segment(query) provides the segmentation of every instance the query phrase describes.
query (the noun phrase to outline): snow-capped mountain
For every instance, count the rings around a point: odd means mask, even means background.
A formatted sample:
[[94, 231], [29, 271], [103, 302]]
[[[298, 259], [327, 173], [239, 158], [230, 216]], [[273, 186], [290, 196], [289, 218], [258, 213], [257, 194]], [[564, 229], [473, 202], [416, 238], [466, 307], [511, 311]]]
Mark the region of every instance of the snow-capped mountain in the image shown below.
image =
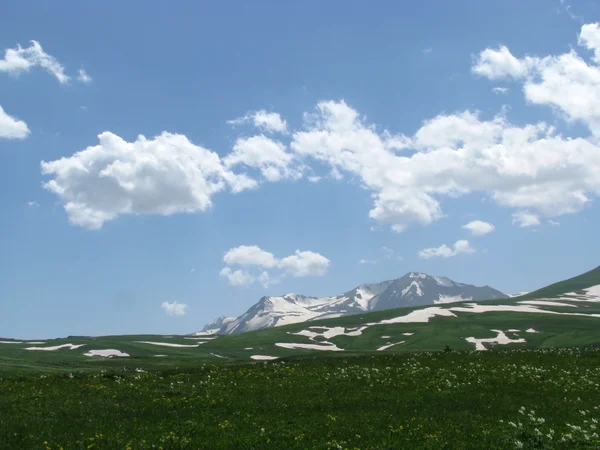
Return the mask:
[[237, 319], [233, 317], [220, 316], [213, 321], [205, 325], [201, 331], [194, 333], [195, 337], [196, 336], [215, 334], [223, 327]]
[[408, 306], [415, 306], [471, 300], [477, 301], [491, 299], [508, 298], [507, 295], [488, 286], [480, 287], [455, 282], [445, 277], [436, 277], [421, 273], [410, 272], [398, 279], [372, 284], [363, 284], [343, 294], [330, 297], [309, 297], [292, 293], [281, 296], [263, 297], [243, 314], [235, 319], [222, 317], [204, 327], [203, 332], [213, 332], [217, 329], [219, 334], [232, 334], [314, 320], [344, 316], [369, 311], [375, 311]]

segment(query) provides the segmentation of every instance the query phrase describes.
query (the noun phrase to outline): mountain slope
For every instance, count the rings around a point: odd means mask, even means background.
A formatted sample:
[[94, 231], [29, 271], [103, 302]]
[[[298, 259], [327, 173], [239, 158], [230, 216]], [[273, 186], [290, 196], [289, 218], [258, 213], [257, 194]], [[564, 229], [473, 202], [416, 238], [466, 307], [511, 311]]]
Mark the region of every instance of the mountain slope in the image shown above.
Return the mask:
[[582, 274], [569, 279], [560, 281], [547, 286], [519, 297], [519, 299], [530, 299], [550, 297], [556, 297], [568, 293], [574, 293], [594, 286], [600, 284], [600, 266], [596, 267], [596, 268]]
[[[421, 273], [410, 272], [398, 279], [372, 284], [363, 284], [343, 294], [330, 297], [311, 297], [295, 294], [262, 298], [242, 315], [226, 323], [222, 323], [217, 333], [224, 334], [238, 333], [303, 322], [344, 316], [371, 311], [378, 311], [407, 306], [415, 306], [471, 300], [483, 300], [508, 298], [508, 296], [488, 286], [480, 287], [455, 282], [445, 277], [436, 277]], [[206, 326], [205, 329], [215, 329], [218, 321]]]

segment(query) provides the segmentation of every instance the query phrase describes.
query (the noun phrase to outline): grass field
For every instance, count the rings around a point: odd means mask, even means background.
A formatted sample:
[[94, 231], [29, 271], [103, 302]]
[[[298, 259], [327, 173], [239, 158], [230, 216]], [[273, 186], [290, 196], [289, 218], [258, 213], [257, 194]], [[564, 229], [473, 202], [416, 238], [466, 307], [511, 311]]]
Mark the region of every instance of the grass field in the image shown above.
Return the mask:
[[298, 359], [223, 365], [198, 364], [195, 368], [119, 373], [113, 371], [15, 375], [0, 380], [0, 447], [8, 449], [157, 449], [230, 449], [413, 449], [600, 448], [597, 426], [600, 419], [600, 348], [587, 348], [403, 354], [399, 353], [329, 357], [306, 356]]

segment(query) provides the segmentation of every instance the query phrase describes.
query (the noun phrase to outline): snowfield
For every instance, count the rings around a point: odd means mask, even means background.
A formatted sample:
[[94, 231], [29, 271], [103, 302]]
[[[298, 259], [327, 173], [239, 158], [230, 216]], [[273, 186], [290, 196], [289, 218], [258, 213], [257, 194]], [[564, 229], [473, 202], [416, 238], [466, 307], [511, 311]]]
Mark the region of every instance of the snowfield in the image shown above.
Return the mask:
[[466, 338], [466, 341], [475, 344], [475, 349], [479, 351], [484, 351], [489, 350], [483, 345], [484, 343], [505, 345], [513, 343], [524, 343], [527, 341], [523, 338], [517, 339], [512, 339], [508, 338], [504, 332], [500, 330], [490, 330], [493, 332], [497, 333], [497, 336], [493, 338], [484, 338], [480, 339], [471, 337]]

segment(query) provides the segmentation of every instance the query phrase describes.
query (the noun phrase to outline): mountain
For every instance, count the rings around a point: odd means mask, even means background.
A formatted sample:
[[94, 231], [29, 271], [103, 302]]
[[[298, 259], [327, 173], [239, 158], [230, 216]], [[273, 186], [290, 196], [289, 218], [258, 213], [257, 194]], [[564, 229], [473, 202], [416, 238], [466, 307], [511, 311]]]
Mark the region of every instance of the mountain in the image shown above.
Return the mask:
[[203, 331], [218, 329], [218, 334], [232, 334], [303, 322], [337, 317], [409, 306], [418, 306], [472, 300], [476, 301], [483, 300], [509, 298], [506, 294], [487, 286], [481, 287], [455, 282], [445, 277], [432, 276], [422, 273], [411, 272], [398, 279], [372, 284], [363, 284], [343, 294], [329, 297], [310, 297], [291, 293], [281, 296], [263, 297], [243, 314], [235, 319], [227, 318], [226, 323], [220, 318], [204, 327]]
[[231, 317], [221, 316], [213, 321], [205, 325], [201, 331], [194, 333], [195, 336], [198, 336], [214, 334], [216, 333], [223, 327], [235, 320], [237, 318]]

